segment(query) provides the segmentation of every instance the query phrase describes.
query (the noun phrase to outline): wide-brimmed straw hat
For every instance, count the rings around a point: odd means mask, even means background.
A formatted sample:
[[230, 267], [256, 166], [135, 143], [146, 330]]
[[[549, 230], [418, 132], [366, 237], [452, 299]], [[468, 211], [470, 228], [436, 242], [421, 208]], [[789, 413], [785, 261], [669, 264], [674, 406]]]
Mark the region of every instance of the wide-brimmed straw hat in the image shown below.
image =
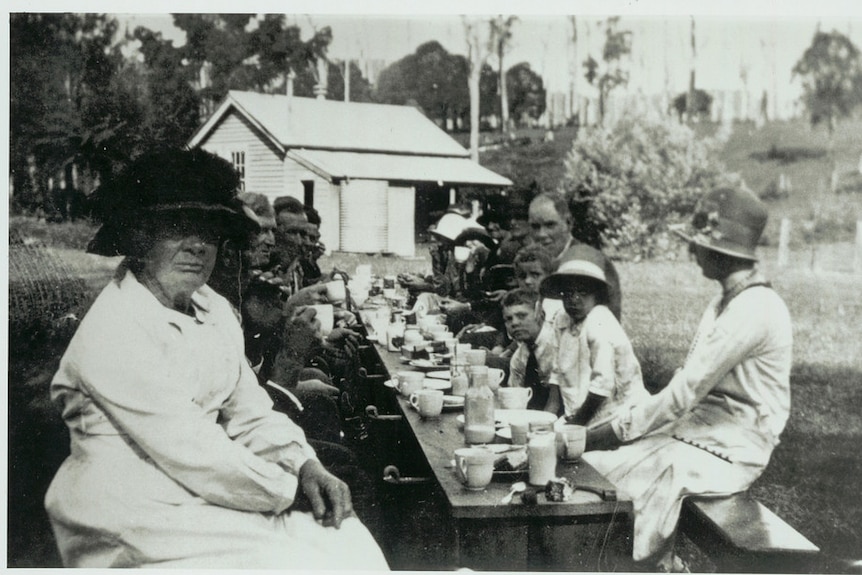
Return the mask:
[[602, 254], [596, 249], [584, 244], [576, 244], [567, 249], [558, 259], [559, 264], [556, 271], [545, 278], [540, 285], [539, 291], [542, 296], [554, 298], [559, 297], [560, 292], [571, 286], [574, 281], [580, 278], [589, 278], [593, 280], [597, 280], [607, 286], [608, 282], [603, 267], [605, 262]]
[[750, 191], [741, 189], [719, 188], [708, 193], [698, 202], [691, 225], [672, 228], [674, 232], [686, 241], [723, 254], [743, 259], [757, 261], [755, 250], [767, 221], [768, 213], [763, 203]]
[[238, 175], [227, 161], [197, 148], [196, 150], [162, 150], [144, 154], [134, 161], [116, 177], [98, 188], [88, 199], [93, 215], [103, 223], [87, 247], [88, 252], [107, 256], [128, 255], [131, 247], [129, 241], [130, 231], [141, 218], [154, 215], [168, 215], [178, 212], [193, 212], [209, 225], [214, 224], [220, 228], [222, 239], [232, 239], [244, 245], [253, 233], [260, 229], [255, 215], [237, 199]]

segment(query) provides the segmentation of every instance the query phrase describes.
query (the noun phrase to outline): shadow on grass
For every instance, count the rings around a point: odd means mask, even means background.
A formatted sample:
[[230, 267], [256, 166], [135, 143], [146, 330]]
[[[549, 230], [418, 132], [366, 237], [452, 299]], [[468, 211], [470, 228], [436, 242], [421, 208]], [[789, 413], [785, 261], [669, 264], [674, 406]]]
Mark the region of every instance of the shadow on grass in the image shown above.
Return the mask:
[[[827, 558], [823, 566], [831, 573], [830, 561], [838, 559], [862, 559], [862, 501], [859, 497], [859, 479], [862, 475], [862, 421], [857, 410], [862, 403], [862, 371], [848, 367], [834, 367], [818, 364], [795, 364], [791, 377], [792, 408], [788, 424], [765, 472], [752, 487], [753, 495], [788, 523], [821, 548]], [[645, 386], [654, 394], [669, 382], [675, 366], [682, 365], [686, 350], [644, 346], [635, 350], [642, 367]]]
[[780, 147], [773, 145], [765, 152], [752, 152], [749, 157], [761, 163], [772, 162], [776, 162], [782, 165], [788, 165], [803, 160], [811, 160], [825, 157], [827, 153], [826, 149], [817, 147], [813, 148], [801, 147]]
[[859, 497], [859, 478], [862, 474], [862, 452], [859, 447], [862, 437], [858, 408], [862, 403], [862, 372], [846, 367], [837, 368], [820, 365], [803, 364], [794, 366], [791, 382], [793, 396], [791, 414], [788, 424], [765, 472], [752, 488], [753, 495], [820, 547], [829, 558], [861, 559], [862, 555], [862, 503]]

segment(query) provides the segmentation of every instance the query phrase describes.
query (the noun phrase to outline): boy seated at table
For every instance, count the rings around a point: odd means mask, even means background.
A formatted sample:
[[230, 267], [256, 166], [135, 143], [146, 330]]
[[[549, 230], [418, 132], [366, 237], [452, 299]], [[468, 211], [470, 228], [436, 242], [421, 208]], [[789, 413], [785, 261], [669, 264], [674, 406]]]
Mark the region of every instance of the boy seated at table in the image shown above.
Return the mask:
[[[527, 387], [532, 389], [532, 396], [527, 405], [528, 409], [546, 410], [549, 406], [550, 389], [549, 380], [556, 354], [554, 335], [550, 326], [545, 326], [538, 293], [532, 290], [519, 288], [506, 293], [502, 300], [503, 317], [508, 335], [514, 340], [516, 347], [510, 359], [508, 387]], [[557, 413], [558, 401], [549, 410]]]
[[594, 426], [610, 419], [617, 409], [639, 402], [649, 395], [643, 384], [640, 366], [627, 336], [619, 322], [607, 306], [608, 298], [608, 283], [600, 261], [596, 261], [595, 251], [581, 245], [574, 245], [561, 256], [558, 270], [541, 281], [540, 294], [562, 300], [565, 313], [557, 314], [554, 325], [557, 353], [550, 379], [550, 397], [546, 409], [563, 413], [571, 423]]

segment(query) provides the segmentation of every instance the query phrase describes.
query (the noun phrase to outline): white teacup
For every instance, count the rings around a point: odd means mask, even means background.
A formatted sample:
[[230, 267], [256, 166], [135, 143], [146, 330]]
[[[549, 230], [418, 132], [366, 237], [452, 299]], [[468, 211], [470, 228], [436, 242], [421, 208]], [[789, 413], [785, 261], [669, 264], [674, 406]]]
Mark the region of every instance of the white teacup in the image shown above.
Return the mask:
[[490, 389], [495, 392], [499, 388], [506, 376], [506, 372], [502, 369], [496, 368], [488, 368], [488, 384]]
[[533, 394], [532, 388], [526, 387], [499, 387], [496, 392], [497, 397], [501, 408], [506, 409], [525, 409]]
[[344, 281], [341, 279], [336, 279], [324, 284], [327, 300], [331, 303], [335, 304], [342, 303], [346, 297], [346, 289]]
[[433, 338], [434, 334], [443, 333], [448, 333], [448, 328], [444, 325], [435, 323], [427, 325], [423, 328], [426, 333]]
[[425, 341], [424, 338], [418, 329], [406, 329], [404, 335], [404, 345], [413, 346], [421, 344]]
[[329, 304], [317, 304], [309, 306], [314, 309], [316, 313], [315, 317], [320, 323], [321, 334], [324, 336], [328, 335], [332, 330], [334, 326], [334, 312], [333, 305]]
[[564, 455], [567, 460], [578, 460], [584, 452], [586, 439], [586, 426], [571, 424], [564, 424], [561, 431], [565, 445]]
[[476, 490], [484, 489], [491, 481], [493, 475], [494, 463], [496, 456], [492, 451], [481, 448], [460, 448], [455, 451], [455, 455], [456, 471], [460, 479], [467, 489]]
[[419, 413], [422, 418], [432, 418], [440, 416], [442, 411], [444, 394], [442, 390], [428, 389], [423, 389], [413, 393], [409, 396], [409, 402]]
[[398, 387], [399, 391], [403, 397], [408, 398], [414, 393], [422, 390], [425, 376], [422, 372], [414, 371], [401, 371], [396, 374], [398, 381]]

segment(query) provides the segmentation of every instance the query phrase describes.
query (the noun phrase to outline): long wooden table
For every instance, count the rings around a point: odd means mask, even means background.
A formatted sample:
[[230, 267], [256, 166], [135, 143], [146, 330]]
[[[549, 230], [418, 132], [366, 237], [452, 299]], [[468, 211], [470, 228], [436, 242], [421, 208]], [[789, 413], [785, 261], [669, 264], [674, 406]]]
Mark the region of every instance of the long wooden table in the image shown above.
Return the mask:
[[[455, 534], [454, 553], [456, 566], [477, 569], [510, 570], [626, 570], [631, 552], [631, 502], [610, 497], [603, 498], [594, 492], [613, 492], [615, 487], [585, 461], [558, 463], [557, 476], [569, 479], [573, 485], [591, 489], [577, 489], [568, 502], [547, 502], [540, 488], [537, 504], [524, 504], [517, 495], [509, 505], [500, 501], [509, 491], [513, 481], [527, 478], [498, 475], [484, 491], [470, 491], [462, 486], [452, 465], [454, 450], [465, 445], [463, 433], [457, 421], [457, 412], [444, 412], [439, 418], [423, 420], [404, 398], [398, 397], [397, 401], [405, 421], [429, 465], [448, 503]], [[399, 371], [412, 369], [401, 362], [400, 355], [378, 348], [380, 357], [392, 378]]]

